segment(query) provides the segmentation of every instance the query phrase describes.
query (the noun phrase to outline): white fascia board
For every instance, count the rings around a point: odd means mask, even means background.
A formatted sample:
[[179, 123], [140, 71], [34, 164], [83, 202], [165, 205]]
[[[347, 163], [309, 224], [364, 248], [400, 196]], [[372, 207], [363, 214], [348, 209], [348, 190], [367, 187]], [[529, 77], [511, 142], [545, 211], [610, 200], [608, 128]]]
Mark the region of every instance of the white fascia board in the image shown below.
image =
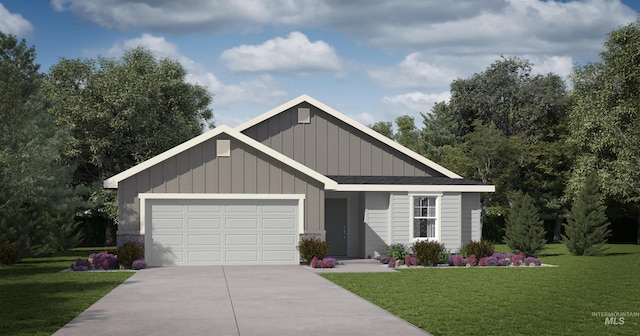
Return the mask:
[[390, 185], [360, 184], [339, 184], [335, 190], [338, 191], [403, 191], [415, 193], [424, 192], [495, 192], [495, 186], [491, 185]]
[[240, 132], [295, 106], [303, 102], [307, 102], [326, 112], [340, 120], [393, 148], [414, 159], [439, 172], [450, 178], [462, 178], [461, 176], [428, 159], [381, 134], [364, 125], [328, 106], [307, 95], [304, 94], [271, 110], [236, 127], [235, 130]]
[[333, 189], [338, 183], [288, 157], [225, 125], [222, 125], [212, 130], [202, 134], [135, 166], [105, 180], [103, 183], [104, 188], [117, 188], [119, 182], [178, 154], [223, 133], [224, 133], [289, 166], [323, 183], [327, 189]]
[[307, 196], [304, 194], [246, 194], [236, 193], [232, 194], [204, 193], [141, 193], [137, 196], [140, 200], [155, 199], [222, 199], [245, 200], [250, 199], [263, 200], [267, 199], [272, 200], [304, 200]]

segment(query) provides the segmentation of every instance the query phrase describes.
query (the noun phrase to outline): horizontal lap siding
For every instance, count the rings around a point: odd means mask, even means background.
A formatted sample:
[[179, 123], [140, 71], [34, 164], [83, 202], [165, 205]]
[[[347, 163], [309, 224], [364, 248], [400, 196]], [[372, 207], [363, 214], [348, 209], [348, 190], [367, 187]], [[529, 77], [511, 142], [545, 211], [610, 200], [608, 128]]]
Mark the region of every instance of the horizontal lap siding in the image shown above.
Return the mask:
[[481, 238], [481, 214], [480, 193], [462, 193], [462, 227], [463, 235], [462, 239], [464, 245], [470, 241], [479, 241]]
[[120, 182], [118, 188], [119, 203], [122, 210], [119, 214], [119, 234], [139, 233], [140, 227], [139, 214], [140, 204], [137, 194], [142, 193], [235, 193], [254, 194], [258, 193], [269, 194], [305, 194], [305, 230], [318, 231], [324, 230], [324, 185], [243, 143], [231, 138], [231, 156], [215, 158], [215, 145], [217, 139], [230, 139], [224, 135], [207, 141]]
[[[243, 131], [243, 133], [324, 175], [373, 176], [444, 176], [432, 169], [346, 123], [307, 103], [302, 103]], [[310, 108], [311, 116], [310, 123], [298, 124], [297, 119], [297, 111], [299, 107]]]
[[462, 198], [460, 193], [444, 193], [440, 200], [441, 202], [441, 208], [440, 229], [441, 241], [449, 251], [454, 252], [461, 247], [461, 200]]
[[408, 244], [411, 242], [410, 233], [410, 225], [412, 225], [410, 215], [410, 200], [407, 193], [392, 193], [390, 200], [391, 221], [392, 239], [392, 243], [397, 243]]
[[373, 257], [384, 254], [388, 248], [389, 242], [389, 224], [390, 220], [389, 209], [389, 202], [390, 198], [388, 192], [366, 192], [364, 198], [364, 203], [365, 213], [364, 217], [365, 227], [365, 255]]

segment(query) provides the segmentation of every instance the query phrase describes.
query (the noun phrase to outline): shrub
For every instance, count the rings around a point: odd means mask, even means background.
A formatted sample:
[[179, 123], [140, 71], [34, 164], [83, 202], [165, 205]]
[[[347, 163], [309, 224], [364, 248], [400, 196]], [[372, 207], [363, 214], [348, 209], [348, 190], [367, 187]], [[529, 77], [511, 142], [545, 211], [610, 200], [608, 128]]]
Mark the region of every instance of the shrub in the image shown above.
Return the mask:
[[88, 260], [91, 265], [92, 265], [91, 269], [101, 269], [105, 270], [112, 269], [118, 269], [118, 258], [114, 255], [105, 251], [101, 252], [90, 254]]
[[467, 263], [465, 265], [473, 266], [477, 266], [478, 264], [477, 259], [475, 255], [470, 255], [468, 259], [467, 258]]
[[414, 243], [412, 248], [416, 255], [419, 263], [424, 266], [437, 266], [439, 261], [440, 253], [444, 250], [444, 246], [440, 243], [431, 241], [422, 240]]
[[541, 263], [540, 259], [533, 257], [528, 257], [523, 260], [523, 264], [526, 266], [530, 266], [532, 264], [536, 266], [540, 266], [541, 264]]
[[462, 249], [467, 256], [474, 255], [479, 259], [484, 258], [490, 256], [494, 253], [494, 246], [492, 241], [486, 240], [481, 240], [479, 241], [472, 241], [465, 245]]
[[91, 270], [91, 264], [88, 260], [84, 260], [80, 258], [78, 258], [75, 263], [72, 264], [70, 268], [71, 268], [72, 271], [88, 271], [90, 268]]
[[396, 264], [396, 262], [395, 258], [391, 257], [389, 260], [388, 265], [388, 267], [393, 268], [395, 268]]
[[567, 216], [567, 223], [563, 225], [566, 234], [561, 236], [569, 251], [575, 255], [598, 255], [603, 253], [603, 246], [607, 241], [608, 236], [610, 235], [609, 224], [605, 213], [606, 207], [602, 202], [602, 197], [597, 182], [593, 174], [588, 176], [582, 189], [578, 194], [575, 200], [570, 212]]
[[147, 265], [144, 259], [136, 259], [132, 264], [132, 269], [135, 270], [145, 269], [147, 266]]
[[300, 258], [309, 265], [314, 256], [319, 260], [325, 259], [329, 246], [328, 242], [319, 239], [314, 237], [309, 238], [305, 238], [301, 239], [298, 249], [300, 253]]
[[6, 265], [10, 266], [16, 264], [20, 259], [20, 246], [16, 243], [4, 242], [0, 247], [0, 265]]
[[123, 267], [128, 269], [132, 268], [133, 262], [144, 257], [144, 247], [138, 243], [133, 241], [129, 241], [124, 244], [118, 248], [117, 252], [118, 256], [117, 258], [119, 262]]
[[390, 257], [386, 255], [382, 255], [377, 258], [380, 262], [380, 263], [385, 264], [389, 263]]
[[535, 255], [544, 248], [545, 242], [545, 233], [543, 221], [541, 219], [533, 199], [528, 195], [518, 191], [513, 195], [512, 206], [506, 219], [506, 227], [504, 240], [512, 250], [525, 253], [528, 255]]
[[404, 260], [408, 253], [404, 245], [400, 243], [396, 243], [391, 245], [390, 246], [386, 253], [386, 255], [395, 259], [396, 260]]
[[336, 259], [334, 258], [327, 257], [320, 260], [318, 258], [314, 257], [309, 265], [313, 268], [334, 268], [336, 265]]

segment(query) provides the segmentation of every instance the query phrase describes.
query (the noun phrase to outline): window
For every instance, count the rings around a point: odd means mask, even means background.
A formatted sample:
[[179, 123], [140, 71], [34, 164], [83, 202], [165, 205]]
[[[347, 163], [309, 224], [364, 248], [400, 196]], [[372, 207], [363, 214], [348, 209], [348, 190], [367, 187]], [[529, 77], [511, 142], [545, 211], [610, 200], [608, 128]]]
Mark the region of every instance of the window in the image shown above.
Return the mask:
[[413, 212], [414, 227], [413, 232], [414, 238], [436, 238], [436, 226], [437, 218], [436, 203], [437, 197], [431, 196], [413, 196], [413, 202], [414, 214]]

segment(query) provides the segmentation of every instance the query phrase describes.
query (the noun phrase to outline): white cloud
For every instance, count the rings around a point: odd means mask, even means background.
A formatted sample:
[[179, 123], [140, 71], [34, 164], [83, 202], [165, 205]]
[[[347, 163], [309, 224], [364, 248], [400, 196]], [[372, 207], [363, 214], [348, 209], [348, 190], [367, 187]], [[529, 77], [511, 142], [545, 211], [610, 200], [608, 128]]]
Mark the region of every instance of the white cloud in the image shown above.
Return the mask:
[[387, 68], [369, 70], [369, 76], [376, 82], [384, 87], [416, 89], [444, 87], [448, 86], [457, 76], [454, 70], [440, 66], [421, 61], [419, 53], [411, 53], [401, 62], [395, 66]]
[[0, 31], [6, 34], [10, 34], [18, 36], [23, 36], [29, 34], [33, 31], [33, 27], [31, 23], [27, 20], [22, 17], [22, 15], [9, 12], [9, 10], [0, 2]]
[[364, 125], [369, 125], [374, 123], [378, 121], [376, 117], [375, 116], [371, 114], [366, 112], [364, 112], [354, 115], [350, 115], [348, 116]]
[[215, 109], [228, 106], [236, 102], [253, 102], [265, 104], [272, 104], [287, 93], [269, 76], [263, 75], [233, 84], [226, 84], [221, 81], [211, 72], [206, 69], [204, 65], [191, 59], [180, 53], [176, 45], [167, 41], [164, 37], [147, 34], [143, 34], [138, 38], [131, 39], [115, 43], [105, 54], [110, 57], [117, 57], [122, 55], [125, 51], [139, 46], [149, 50], [157, 57], [176, 60], [184, 67], [187, 72], [185, 80], [190, 83], [202, 85], [213, 95], [213, 104]]
[[572, 72], [573, 68], [573, 61], [572, 57], [568, 56], [545, 56], [541, 57], [533, 57], [529, 59], [535, 64], [531, 72], [545, 74], [552, 72], [566, 79]]
[[285, 38], [278, 37], [267, 41], [259, 45], [243, 45], [226, 50], [221, 54], [220, 59], [232, 70], [238, 72], [272, 72], [304, 74], [321, 71], [340, 71], [342, 62], [336, 53], [335, 49], [325, 42], [320, 40], [312, 43], [302, 32], [292, 32]]
[[382, 103], [397, 116], [406, 114], [414, 116], [418, 116], [421, 112], [426, 114], [431, 111], [431, 109], [435, 103], [449, 100], [450, 96], [450, 91], [444, 91], [446, 92], [434, 93], [412, 92], [404, 94], [382, 97]]

